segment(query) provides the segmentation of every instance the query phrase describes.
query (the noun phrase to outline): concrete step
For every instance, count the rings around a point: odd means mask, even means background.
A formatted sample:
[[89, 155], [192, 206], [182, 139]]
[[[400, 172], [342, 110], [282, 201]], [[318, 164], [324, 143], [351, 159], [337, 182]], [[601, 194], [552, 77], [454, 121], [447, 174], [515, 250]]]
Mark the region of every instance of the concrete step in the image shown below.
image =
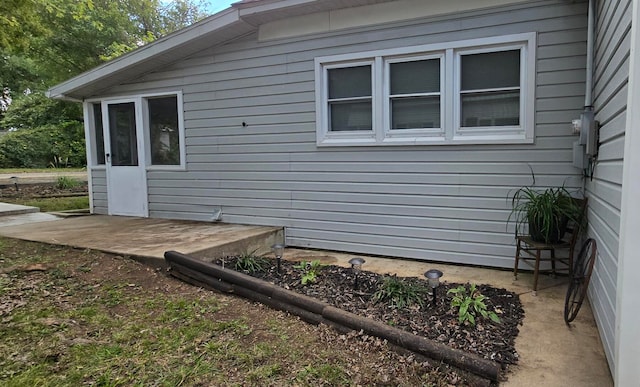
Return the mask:
[[0, 202], [0, 216], [18, 215], [39, 212], [40, 210], [36, 207], [26, 206], [14, 204]]
[[252, 227], [242, 226], [242, 228], [235, 229], [234, 225], [227, 225], [227, 229], [217, 234], [215, 240], [212, 240], [212, 245], [202, 249], [191, 252], [191, 256], [210, 262], [222, 257], [228, 256], [248, 254], [262, 255], [271, 253], [271, 245], [284, 242], [282, 227]]

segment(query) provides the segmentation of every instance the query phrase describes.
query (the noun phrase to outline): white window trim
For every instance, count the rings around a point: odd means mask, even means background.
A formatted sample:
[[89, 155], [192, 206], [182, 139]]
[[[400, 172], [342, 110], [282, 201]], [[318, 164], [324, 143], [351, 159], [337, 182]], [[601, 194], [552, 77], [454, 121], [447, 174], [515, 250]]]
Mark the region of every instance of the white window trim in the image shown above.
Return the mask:
[[[355, 146], [436, 144], [512, 144], [533, 143], [535, 122], [535, 75], [536, 53], [536, 32], [526, 33], [416, 46], [319, 57], [315, 58], [316, 126], [317, 146]], [[459, 69], [460, 55], [475, 52], [496, 52], [511, 49], [521, 49], [521, 88], [520, 125], [516, 127], [488, 127], [471, 134], [467, 131], [459, 129], [460, 98]], [[388, 70], [389, 63], [413, 60], [431, 57], [441, 57], [441, 107], [443, 128], [439, 131], [420, 129], [396, 130], [390, 133]], [[328, 85], [326, 70], [330, 68], [350, 67], [369, 62], [372, 66], [373, 122], [373, 133], [337, 132], [329, 132], [327, 93]]]
[[[141, 96], [141, 104], [144, 120], [144, 126], [145, 160], [146, 169], [149, 171], [164, 170], [186, 170], [186, 152], [185, 135], [183, 113], [183, 95], [181, 91], [176, 92], [172, 92], [149, 94]], [[151, 146], [148, 109], [148, 100], [152, 98], [157, 98], [173, 96], [176, 95], [177, 103], [178, 122], [180, 153], [180, 164], [174, 165], [153, 165], [151, 157]]]
[[[514, 140], [521, 139], [524, 131], [524, 138], [528, 140], [527, 133], [527, 129], [531, 130], [531, 142], [533, 139], [533, 112], [529, 112], [528, 107], [534, 105], [533, 95], [529, 97], [529, 90], [534, 88], [529, 86], [529, 81], [532, 81], [531, 85], [535, 85], [535, 71], [529, 71], [530, 68], [535, 68], [535, 62], [532, 64], [526, 63], [529, 56], [526, 51], [529, 46], [520, 42], [511, 45], [507, 44], [484, 46], [479, 48], [463, 49], [456, 50], [454, 53], [454, 98], [457, 103], [453, 104], [454, 112], [453, 116], [454, 120], [453, 124], [454, 132], [452, 137], [454, 141], [473, 142], [494, 137], [497, 139], [506, 140], [512, 139]], [[521, 99], [519, 115], [520, 117], [520, 125], [516, 126], [495, 126], [483, 127], [463, 128], [460, 121], [461, 115], [461, 59], [463, 55], [508, 51], [510, 50], [520, 50], [520, 91]], [[528, 78], [530, 72], [533, 76]]]
[[[357, 61], [350, 61], [347, 63], [336, 63], [326, 64], [322, 66], [316, 66], [316, 92], [321, 94], [316, 100], [323, 104], [320, 109], [316, 109], [318, 122], [320, 122], [321, 135], [326, 144], [337, 144], [368, 145], [375, 144], [376, 140], [376, 118], [378, 115], [377, 106], [373, 100], [375, 93], [375, 81], [378, 74], [379, 63], [372, 59], [362, 58]], [[332, 69], [341, 68], [357, 67], [360, 66], [371, 66], [372, 100], [372, 118], [373, 130], [369, 131], [362, 130], [358, 131], [345, 131], [333, 132], [329, 131], [330, 121], [329, 123], [328, 71]]]
[[[186, 170], [186, 150], [184, 120], [183, 95], [182, 91], [168, 91], [164, 92], [149, 93], [133, 95], [115, 96], [99, 99], [89, 99], [85, 101], [85, 136], [90, 135], [92, 140], [87, 143], [87, 152], [92, 154], [91, 168], [96, 170], [105, 169], [107, 165], [99, 165], [94, 162], [98, 160], [95, 154], [95, 142], [96, 140], [91, 131], [94, 129], [92, 120], [93, 114], [91, 107], [92, 103], [99, 103], [103, 102], [110, 103], [125, 99], [133, 101], [136, 109], [136, 115], [140, 114], [142, 118], [143, 127], [144, 159], [138, 162], [143, 162], [147, 171], [176, 171]], [[147, 100], [151, 98], [165, 97], [168, 96], [177, 96], [178, 125], [180, 146], [180, 164], [174, 165], [151, 165], [151, 151]]]

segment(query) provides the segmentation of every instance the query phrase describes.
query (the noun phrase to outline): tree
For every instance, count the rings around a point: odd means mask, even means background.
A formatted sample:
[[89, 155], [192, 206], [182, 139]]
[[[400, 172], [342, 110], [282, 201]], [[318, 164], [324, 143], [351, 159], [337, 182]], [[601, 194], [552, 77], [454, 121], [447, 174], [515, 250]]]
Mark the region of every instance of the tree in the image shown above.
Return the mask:
[[[77, 154], [84, 156], [84, 150], [76, 145], [83, 140], [80, 106], [76, 104], [46, 99], [42, 93], [46, 88], [141, 46], [205, 17], [203, 0], [175, 0], [168, 3], [155, 0], [1, 0], [0, 8], [0, 90], [13, 90], [14, 103], [8, 103], [9, 94], [2, 97], [0, 112], [0, 129], [12, 128], [29, 133], [6, 135], [0, 139], [0, 165], [31, 166], [44, 164], [42, 158], [62, 157], [73, 158]], [[70, 139], [58, 131], [62, 129], [73, 135]], [[70, 143], [69, 150], [60, 145], [62, 140]], [[24, 147], [37, 148], [25, 151]], [[39, 147], [49, 147], [45, 151]]]

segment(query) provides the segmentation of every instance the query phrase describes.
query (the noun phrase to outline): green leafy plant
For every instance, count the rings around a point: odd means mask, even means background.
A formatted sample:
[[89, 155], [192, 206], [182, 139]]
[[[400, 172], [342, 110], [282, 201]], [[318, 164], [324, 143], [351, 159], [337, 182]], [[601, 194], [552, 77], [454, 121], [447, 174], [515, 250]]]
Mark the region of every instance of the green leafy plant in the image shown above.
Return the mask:
[[554, 243], [561, 239], [569, 221], [577, 223], [581, 222], [581, 207], [565, 187], [552, 187], [542, 190], [537, 190], [531, 187], [524, 187], [517, 190], [512, 197], [512, 210], [508, 222], [514, 215], [516, 219], [516, 232], [523, 233], [524, 225], [528, 225], [531, 237], [535, 240], [547, 243]]
[[516, 222], [515, 235], [524, 235], [525, 225], [528, 226], [529, 234], [533, 240], [546, 243], [554, 243], [559, 241], [564, 235], [569, 220], [582, 228], [584, 221], [582, 214], [582, 208], [578, 200], [572, 197], [571, 193], [564, 187], [551, 187], [544, 189], [535, 188], [535, 175], [530, 167], [533, 182], [531, 186], [527, 186], [517, 189], [511, 197], [512, 210], [507, 220], [507, 225], [513, 218]]
[[261, 272], [265, 270], [267, 266], [268, 262], [261, 257], [255, 255], [255, 251], [251, 253], [246, 253], [237, 257], [235, 264], [235, 269], [239, 271], [243, 271], [251, 273]]
[[75, 187], [79, 185], [80, 183], [79, 181], [71, 177], [67, 176], [59, 176], [56, 181], [56, 187], [60, 189], [70, 189]]
[[446, 294], [454, 294], [451, 303], [451, 308], [458, 308], [458, 320], [460, 324], [469, 323], [474, 326], [478, 317], [487, 318], [499, 324], [500, 320], [496, 313], [492, 311], [488, 311], [487, 306], [484, 302], [487, 298], [477, 290], [476, 284], [471, 284], [468, 290], [465, 285], [461, 285], [456, 288], [450, 289]]
[[386, 276], [383, 281], [379, 286], [377, 291], [373, 295], [374, 302], [379, 302], [383, 301], [388, 302], [389, 306], [393, 308], [400, 309], [413, 304], [417, 304], [423, 306], [428, 291], [427, 287], [411, 282], [405, 279], [398, 279], [396, 275], [391, 276]]
[[302, 275], [301, 280], [302, 285], [306, 285], [309, 283], [314, 283], [320, 271], [325, 265], [321, 264], [319, 260], [315, 260], [311, 262], [301, 262], [293, 267], [303, 271]]

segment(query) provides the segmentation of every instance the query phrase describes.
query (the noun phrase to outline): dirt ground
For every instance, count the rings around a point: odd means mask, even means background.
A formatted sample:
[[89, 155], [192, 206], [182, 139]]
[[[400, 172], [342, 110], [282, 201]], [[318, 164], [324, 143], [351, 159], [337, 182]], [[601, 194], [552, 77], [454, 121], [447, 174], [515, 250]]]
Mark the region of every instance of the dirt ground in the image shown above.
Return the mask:
[[13, 184], [6, 184], [0, 185], [0, 198], [8, 198], [13, 199], [17, 198], [24, 199], [30, 199], [54, 197], [84, 195], [88, 195], [88, 187], [86, 182], [80, 182], [75, 187], [63, 188], [58, 187], [56, 183], [40, 183], [18, 184], [17, 187]]
[[[6, 239], [0, 239], [0, 368], [0, 384], [75, 385], [79, 384], [128, 385], [136, 383], [160, 385], [331, 385], [469, 386], [489, 384], [485, 381], [443, 364], [409, 354], [401, 354], [382, 341], [359, 333], [341, 334], [327, 327], [309, 325], [292, 316], [243, 299], [197, 288], [125, 257], [102, 253]], [[240, 334], [230, 337], [228, 332], [213, 340], [211, 332], [206, 332], [206, 339], [199, 338], [203, 331], [231, 326], [241, 321]], [[209, 324], [214, 322], [218, 325], [202, 329], [193, 324]], [[162, 350], [179, 342], [184, 344], [166, 352]], [[145, 337], [150, 332], [163, 332], [154, 334], [152, 339]], [[39, 329], [27, 330], [27, 326]]]

